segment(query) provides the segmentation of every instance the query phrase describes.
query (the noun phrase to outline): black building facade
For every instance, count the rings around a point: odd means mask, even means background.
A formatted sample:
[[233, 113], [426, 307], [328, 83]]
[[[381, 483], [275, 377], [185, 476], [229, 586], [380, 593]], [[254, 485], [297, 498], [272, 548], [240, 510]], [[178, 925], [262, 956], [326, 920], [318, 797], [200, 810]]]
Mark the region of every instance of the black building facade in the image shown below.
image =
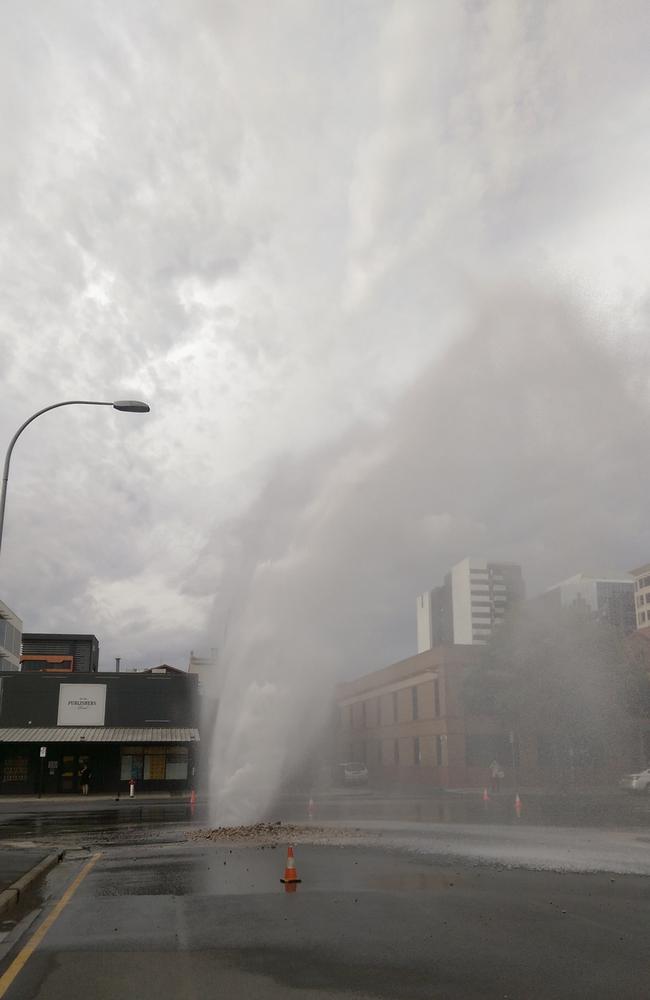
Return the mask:
[[24, 633], [22, 637], [22, 669], [26, 670], [26, 663], [38, 663], [39, 656], [64, 656], [72, 658], [71, 669], [75, 672], [97, 672], [99, 660], [99, 645], [97, 637], [91, 634], [37, 633]]
[[198, 762], [198, 691], [196, 675], [181, 673], [26, 673], [0, 672], [0, 794], [74, 793], [80, 790], [79, 773], [84, 764], [91, 770], [90, 792], [128, 792], [131, 779], [135, 780], [136, 791], [182, 791], [194, 787]]

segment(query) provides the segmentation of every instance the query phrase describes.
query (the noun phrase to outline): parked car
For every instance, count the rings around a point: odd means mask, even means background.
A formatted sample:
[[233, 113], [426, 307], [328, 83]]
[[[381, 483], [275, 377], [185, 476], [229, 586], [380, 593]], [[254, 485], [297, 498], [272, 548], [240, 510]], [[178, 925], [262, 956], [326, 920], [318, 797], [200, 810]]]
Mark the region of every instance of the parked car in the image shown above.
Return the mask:
[[335, 770], [334, 779], [338, 784], [349, 785], [358, 785], [367, 784], [369, 775], [366, 764], [362, 762], [345, 762], [336, 766]]
[[619, 782], [619, 787], [629, 791], [644, 792], [650, 793], [650, 767], [641, 772], [624, 775]]

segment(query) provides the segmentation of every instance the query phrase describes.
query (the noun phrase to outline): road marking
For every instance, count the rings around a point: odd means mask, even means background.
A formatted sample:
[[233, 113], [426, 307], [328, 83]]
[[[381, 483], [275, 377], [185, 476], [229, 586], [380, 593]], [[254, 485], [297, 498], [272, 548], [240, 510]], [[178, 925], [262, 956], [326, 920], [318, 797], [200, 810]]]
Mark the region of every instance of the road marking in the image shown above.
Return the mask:
[[0, 978], [0, 998], [4, 997], [7, 991], [32, 954], [38, 946], [70, 900], [82, 882], [90, 872], [101, 856], [101, 852], [98, 852], [90, 859], [67, 889], [52, 911], [38, 928], [34, 934], [18, 954], [7, 970]]

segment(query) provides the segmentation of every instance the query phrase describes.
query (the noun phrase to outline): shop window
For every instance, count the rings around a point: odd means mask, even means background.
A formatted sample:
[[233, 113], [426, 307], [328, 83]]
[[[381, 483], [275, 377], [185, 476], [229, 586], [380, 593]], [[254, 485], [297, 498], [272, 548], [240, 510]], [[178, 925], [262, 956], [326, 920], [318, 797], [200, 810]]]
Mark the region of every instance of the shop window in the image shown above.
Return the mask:
[[184, 747], [168, 748], [166, 756], [166, 765], [165, 778], [168, 780], [185, 780], [188, 776], [188, 749]]
[[141, 750], [139, 753], [121, 753], [121, 765], [120, 776], [121, 780], [128, 780], [132, 779], [139, 780], [143, 780], [144, 764], [144, 756]]
[[150, 747], [123, 747], [121, 753], [121, 765], [120, 774], [121, 780], [152, 781], [177, 780], [186, 780], [188, 776], [188, 767], [189, 759], [187, 747], [174, 747], [152, 746]]
[[3, 763], [2, 782], [27, 782], [29, 775], [29, 758], [26, 756], [7, 757]]
[[443, 739], [441, 735], [437, 735], [435, 738], [436, 754], [436, 762], [437, 766], [443, 766], [444, 761], [443, 758]]
[[165, 748], [155, 747], [157, 748], [146, 748], [144, 758], [144, 780], [165, 780], [166, 774], [166, 755]]

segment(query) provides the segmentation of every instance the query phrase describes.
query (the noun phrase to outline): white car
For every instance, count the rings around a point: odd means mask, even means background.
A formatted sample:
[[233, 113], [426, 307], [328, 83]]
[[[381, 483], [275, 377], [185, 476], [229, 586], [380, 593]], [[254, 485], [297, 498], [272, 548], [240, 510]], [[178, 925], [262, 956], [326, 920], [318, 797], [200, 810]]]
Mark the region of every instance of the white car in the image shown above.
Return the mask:
[[338, 784], [342, 784], [347, 786], [356, 785], [364, 785], [368, 783], [369, 774], [366, 764], [362, 762], [346, 762], [336, 766], [335, 771], [335, 779]]
[[650, 767], [643, 771], [626, 775], [621, 778], [619, 782], [619, 787], [629, 791], [650, 792]]

